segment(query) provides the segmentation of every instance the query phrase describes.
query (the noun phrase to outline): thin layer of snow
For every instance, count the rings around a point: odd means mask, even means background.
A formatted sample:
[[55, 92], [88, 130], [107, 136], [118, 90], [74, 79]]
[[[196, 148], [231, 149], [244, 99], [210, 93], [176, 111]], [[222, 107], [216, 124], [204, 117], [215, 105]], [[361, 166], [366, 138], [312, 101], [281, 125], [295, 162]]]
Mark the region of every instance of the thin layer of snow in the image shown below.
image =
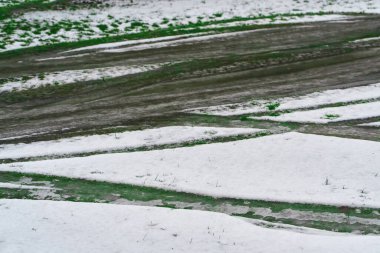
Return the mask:
[[269, 216], [278, 219], [291, 219], [301, 221], [320, 221], [341, 223], [352, 224], [358, 223], [368, 225], [376, 225], [380, 226], [380, 219], [373, 219], [357, 217], [353, 216], [347, 217], [347, 214], [341, 213], [318, 212], [308, 211], [302, 211], [291, 209], [285, 209], [279, 212], [274, 212], [269, 208], [263, 208], [257, 207], [259, 208], [251, 208], [253, 213], [265, 217]]
[[60, 85], [78, 82], [103, 79], [106, 78], [111, 78], [140, 73], [157, 69], [164, 64], [157, 64], [155, 65], [131, 66], [119, 66], [99, 68], [63, 71], [59, 72], [45, 73], [29, 77], [29, 79], [25, 80], [22, 78], [18, 78], [18, 80], [6, 82], [7, 83], [0, 84], [0, 93], [15, 90], [23, 90], [32, 88], [36, 88], [41, 86], [52, 85]]
[[254, 100], [249, 102], [243, 103], [229, 104], [217, 106], [197, 108], [188, 110], [185, 112], [200, 114], [205, 114], [223, 116], [243, 115], [244, 114], [259, 113], [271, 111], [268, 105], [273, 105], [278, 103], [278, 106], [272, 111], [287, 110], [291, 110], [303, 108], [317, 107], [318, 106], [337, 103], [341, 103], [380, 98], [380, 83], [372, 84], [372, 85], [356, 87], [344, 89], [336, 89], [313, 93], [297, 97], [289, 97], [272, 100]]
[[53, 189], [50, 187], [37, 186], [29, 185], [23, 185], [11, 183], [8, 183], [0, 182], [0, 188], [18, 189], [36, 189], [49, 190]]
[[169, 41], [163, 41], [146, 44], [141, 44], [125, 48], [107, 49], [101, 52], [112, 53], [119, 53], [136, 51], [140, 51], [144, 50], [161, 48], [168, 47], [173, 47], [182, 45], [187, 44], [191, 44], [195, 42], [206, 41], [210, 41], [211, 44], [213, 39], [220, 39], [232, 36], [244, 36], [245, 34], [255, 32], [260, 30], [252, 30], [250, 31], [234, 32], [228, 33], [216, 34], [185, 38]]
[[8, 137], [0, 138], [0, 141], [15, 140], [30, 137], [41, 135], [52, 133], [60, 131], [65, 131], [70, 129], [71, 128], [64, 127], [59, 130], [45, 131], [37, 132], [30, 134], [19, 135], [13, 136]]
[[361, 124], [358, 126], [362, 126], [375, 127], [380, 127], [380, 120], [379, 122], [374, 122]]
[[168, 189], [220, 197], [226, 197], [291, 202], [314, 203], [348, 206], [363, 206], [380, 207], [380, 143], [368, 141], [295, 133], [277, 135], [226, 143], [211, 144], [192, 147], [142, 152], [97, 155], [93, 156], [0, 165], [0, 171], [11, 171], [25, 173], [34, 173], [130, 184]]
[[[88, 50], [93, 50], [106, 49], [129, 46], [141, 44], [161, 42], [168, 41], [174, 41], [168, 44], [164, 43], [157, 44], [151, 47], [157, 47], [170, 46], [173, 44], [177, 45], [182, 43], [199, 41], [236, 35], [245, 34], [245, 32], [236, 32], [228, 33], [224, 35], [223, 34], [204, 36], [209, 33], [204, 32], [202, 33], [198, 33], [183, 35], [169, 36], [149, 39], [131, 40], [119, 42], [101, 44], [92, 46], [84, 47], [63, 52], [64, 53], [69, 53]], [[339, 20], [348, 18], [347, 16], [341, 15], [314, 15], [316, 16], [292, 17], [284, 17], [281, 19], [273, 21], [270, 19], [262, 19], [243, 21], [232, 22], [215, 25], [204, 26], [204, 28], [213, 28], [228, 27], [246, 25], [263, 24], [272, 23], [274, 24], [291, 23], [314, 22], [330, 20]], [[191, 37], [195, 37], [187, 40], [176, 41], [179, 39], [184, 39]], [[250, 32], [265, 30], [268, 29], [259, 29]], [[136, 51], [139, 47], [136, 47], [138, 48], [130, 51]]]
[[52, 201], [8, 200], [0, 200], [0, 238], [2, 242], [1, 247], [3, 253], [26, 252], [36, 252], [41, 253], [54, 252], [58, 253], [69, 252], [83, 253], [126, 252], [142, 253], [147, 252], [233, 252], [296, 253], [300, 252], [317, 253], [335, 253], [339, 252], [350, 253], [378, 253], [380, 249], [380, 241], [378, 236], [351, 235], [330, 233], [312, 234], [259, 227], [242, 219], [218, 213], [189, 210], [176, 210], [165, 208], [101, 204]]
[[369, 118], [376, 117], [380, 117], [380, 101], [376, 101], [378, 102], [373, 102], [361, 104], [357, 104], [337, 107], [331, 107], [312, 110], [303, 111], [299, 111], [288, 113], [282, 114], [278, 116], [267, 116], [255, 117], [253, 116], [249, 118], [255, 119], [262, 120], [268, 120], [280, 122], [288, 122], [311, 123], [321, 123], [323, 124], [331, 122], [335, 122], [351, 120], [356, 120]]
[[65, 56], [52, 57], [46, 58], [37, 59], [35, 60], [39, 62], [43, 61], [46, 61], [59, 60], [71, 58], [77, 58], [82, 57], [90, 54], [88, 53], [84, 53], [82, 54], [73, 55]]
[[180, 126], [172, 126], [153, 129], [149, 129], [138, 131], [130, 131], [119, 133], [76, 137], [60, 139], [52, 141], [47, 141], [35, 142], [27, 144], [22, 143], [18, 144], [14, 144], [0, 145], [0, 159], [15, 158], [43, 156], [60, 155], [64, 155], [102, 151], [109, 151], [121, 149], [127, 149], [148, 146], [182, 143], [192, 141], [232, 136], [253, 134], [262, 131], [261, 129], [244, 128], [201, 127]]
[[92, 46], [83, 47], [75, 49], [62, 52], [62, 54], [69, 53], [77, 52], [79, 51], [94, 50], [107, 49], [120, 47], [125, 46], [130, 46], [140, 44], [152, 43], [157, 42], [167, 41], [185, 38], [197, 36], [202, 35], [208, 33], [195, 33], [193, 34], [182, 35], [170, 36], [160, 37], [156, 38], [146, 39], [130, 40], [118, 42], [109, 43], [105, 43]]
[[380, 37], [372, 37], [370, 38], [360, 39], [352, 41], [352, 42], [356, 43], [361, 42], [365, 42], [377, 40], [380, 40]]
[[200, 16], [207, 20], [219, 13], [223, 19], [232, 18], [237, 16], [241, 17], [265, 15], [270, 15], [276, 13], [303, 13], [312, 12], [316, 13], [321, 11], [326, 12], [355, 12], [380, 13], [380, 3], [375, 0], [367, 0], [363, 1], [351, 0], [337, 0], [333, 2], [326, 0], [319, 1], [301, 2], [290, 0], [279, 1], [269, 0], [264, 2], [259, 0], [248, 1], [244, 0], [220, 0], [216, 1], [204, 0], [179, 1], [159, 0], [153, 2], [148, 0], [140, 0], [133, 3], [118, 1], [117, 6], [101, 9], [105, 12], [100, 12], [96, 9], [65, 10], [53, 11], [39, 11], [24, 14], [22, 18], [29, 20], [47, 20], [52, 21], [69, 20], [80, 20], [84, 17], [97, 21], [105, 21], [106, 25], [109, 21], [109, 15], [113, 17], [112, 19], [123, 19], [127, 17], [131, 20], [140, 20], [147, 23], [156, 23], [160, 24], [164, 18], [171, 20], [175, 19], [176, 22], [187, 21], [191, 21], [196, 22]]
[[[187, 25], [191, 22], [223, 20], [239, 17], [257, 17], [261, 15], [310, 13], [329, 12], [349, 12], [380, 13], [380, 2], [376, 0], [337, 0], [303, 1], [285, 0], [281, 1], [271, 0], [264, 1], [260, 0], [174, 0], [158, 0], [154, 1], [144, 0], [137, 1], [116, 1], [111, 7], [70, 10], [33, 11], [23, 14], [13, 20], [28, 25], [31, 30], [25, 31], [19, 29], [11, 35], [4, 33], [6, 40], [1, 51], [66, 41], [73, 41], [125, 34], [157, 29], [165, 29], [171, 26]], [[0, 24], [0, 32], [11, 19], [7, 19]], [[75, 26], [65, 29], [64, 24], [78, 22]], [[273, 19], [263, 19], [262, 23], [274, 23]], [[98, 28], [100, 24], [106, 26], [106, 30]], [[283, 16], [283, 23], [291, 18]], [[52, 27], [60, 29], [51, 33]], [[302, 16], [293, 18], [302, 21]], [[138, 25], [132, 25], [138, 21]]]
[[[344, 15], [330, 14], [332, 15], [311, 15], [287, 17], [285, 16], [279, 16], [271, 19], [269, 18], [256, 19], [252, 20], [231, 22], [219, 24], [207, 25], [202, 28], [212, 28], [231, 27], [236, 26], [253, 25], [276, 24], [284, 24], [307, 23], [311, 22], [334, 21], [343, 21], [349, 18], [348, 16]], [[350, 21], [353, 22], [355, 21]]]

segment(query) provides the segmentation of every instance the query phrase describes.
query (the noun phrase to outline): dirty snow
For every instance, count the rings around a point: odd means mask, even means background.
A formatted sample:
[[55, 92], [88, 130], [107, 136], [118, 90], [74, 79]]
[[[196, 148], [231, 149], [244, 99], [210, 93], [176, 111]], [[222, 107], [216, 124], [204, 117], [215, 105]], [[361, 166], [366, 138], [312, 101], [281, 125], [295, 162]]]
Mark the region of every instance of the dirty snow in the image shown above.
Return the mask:
[[371, 38], [367, 38], [355, 40], [353, 42], [355, 43], [362, 42], [375, 41], [380, 40], [380, 37], [369, 37]]
[[16, 184], [12, 183], [8, 183], [0, 182], [0, 188], [18, 189], [36, 189], [49, 190], [53, 189], [50, 187], [38, 186], [28, 185]]
[[277, 135], [226, 143], [211, 144], [192, 147], [142, 152], [97, 155], [85, 157], [7, 164], [0, 164], [0, 171], [12, 171], [26, 173], [34, 173], [87, 179], [148, 186], [220, 197], [226, 197], [275, 201], [329, 204], [334, 205], [380, 207], [380, 143], [368, 141], [295, 133]]
[[0, 145], [0, 159], [30, 157], [60, 155], [64, 155], [102, 151], [110, 151], [120, 149], [127, 149], [148, 146], [182, 143], [192, 141], [242, 135], [254, 134], [263, 131], [259, 129], [244, 128], [201, 127], [180, 126], [172, 126], [153, 129], [147, 129], [139, 131], [128, 131], [124, 132], [99, 135], [83, 136], [55, 140], [53, 141], [43, 141], [26, 144], [23, 143], [15, 144]]
[[124, 252], [243, 252], [288, 253], [306, 252], [311, 253], [334, 253], [338, 252], [353, 253], [376, 253], [380, 251], [380, 241], [378, 236], [351, 235], [332, 233], [308, 234], [297, 232], [265, 228], [252, 224], [242, 219], [218, 213], [189, 210], [178, 210], [165, 208], [86, 203], [19, 200], [12, 200], [2, 199], [0, 203], [0, 232], [1, 248], [3, 253], [26, 252], [73, 252], [82, 253]]
[[[198, 114], [205, 114], [223, 116], [230, 116], [266, 112], [270, 111], [289, 110], [304, 108], [317, 107], [323, 105], [338, 103], [352, 102], [360, 100], [367, 100], [380, 98], [380, 83], [363, 86], [344, 89], [337, 89], [311, 93], [303, 96], [295, 97], [289, 97], [270, 100], [253, 100], [249, 102], [206, 107], [191, 109], [186, 111], [186, 112]], [[273, 110], [269, 110], [268, 106], [277, 104]]]
[[0, 85], [0, 92], [7, 92], [15, 90], [22, 90], [40, 87], [40, 86], [53, 85], [61, 85], [78, 82], [82, 82], [86, 81], [117, 77], [139, 73], [154, 70], [160, 67], [165, 64], [158, 64], [156, 65], [130, 66], [119, 66], [98, 68], [88, 69], [74, 70], [70, 70], [58, 72], [46, 73], [42, 73], [34, 76], [30, 76], [25, 78], [15, 78], [18, 80], [11, 80]]
[[221, 39], [226, 37], [235, 36], [243, 36], [248, 33], [252, 33], [261, 30], [252, 30], [250, 31], [236, 32], [228, 33], [216, 34], [185, 38], [169, 41], [162, 41], [153, 43], [145, 44], [141, 44], [125, 48], [107, 49], [101, 52], [112, 53], [120, 53], [134, 51], [140, 51], [144, 50], [161, 48], [168, 47], [173, 47], [182, 45], [187, 44], [191, 44], [195, 42], [206, 41], [210, 40], [211, 44], [213, 39]]
[[77, 58], [82, 57], [90, 54], [88, 53], [85, 53], [81, 54], [65, 56], [61, 56], [55, 57], [44, 58], [36, 59], [35, 61], [39, 62], [44, 61], [52, 61], [66, 59], [73, 58]]
[[362, 126], [375, 127], [380, 127], [380, 120], [379, 122], [374, 122], [361, 124], [358, 126]]
[[303, 111], [299, 111], [282, 114], [278, 116], [267, 116], [255, 117], [253, 116], [249, 118], [260, 120], [268, 120], [280, 122], [288, 122], [311, 123], [320, 123], [325, 124], [325, 123], [351, 120], [368, 119], [366, 118], [379, 117], [380, 115], [380, 101], [367, 103], [335, 107], [322, 108], [320, 109]]
[[107, 49], [121, 47], [126, 46], [130, 46], [140, 44], [152, 43], [157, 42], [167, 41], [186, 38], [196, 36], [202, 35], [208, 33], [195, 33], [191, 34], [161, 37], [148, 39], [144, 39], [130, 40], [118, 42], [109, 43], [105, 43], [92, 46], [83, 47], [75, 49], [62, 52], [62, 54], [69, 53], [77, 52], [79, 51], [94, 50]]

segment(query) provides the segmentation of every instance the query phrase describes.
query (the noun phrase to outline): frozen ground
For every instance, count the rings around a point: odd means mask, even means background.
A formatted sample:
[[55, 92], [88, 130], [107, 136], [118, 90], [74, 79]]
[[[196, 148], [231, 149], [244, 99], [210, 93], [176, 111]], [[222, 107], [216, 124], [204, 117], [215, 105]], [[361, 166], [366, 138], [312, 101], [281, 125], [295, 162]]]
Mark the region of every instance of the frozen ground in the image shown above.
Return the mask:
[[244, 220], [217, 213], [162, 208], [66, 202], [16, 200], [2, 199], [0, 203], [0, 227], [1, 251], [5, 253], [24, 252], [37, 252], [41, 253], [54, 251], [58, 253], [65, 252], [160, 252], [247, 252], [253, 251], [258, 252], [273, 253], [277, 252], [288, 253], [306, 252], [310, 253], [331, 252], [360, 253], [358, 252], [377, 253], [380, 249], [380, 241], [378, 236], [363, 236], [343, 235], [331, 233], [305, 234], [292, 231], [284, 231], [259, 227]]
[[11, 171], [27, 173], [35, 173], [148, 186], [220, 197], [269, 200], [273, 201], [311, 203], [351, 206], [357, 206], [380, 207], [380, 186], [379, 182], [380, 144], [376, 142], [295, 133], [282, 134], [247, 140], [182, 148], [144, 152], [113, 154], [32, 162], [5, 164], [0, 165], [0, 171]]
[[162, 145], [182, 143], [216, 138], [255, 134], [263, 131], [259, 129], [243, 128], [200, 127], [178, 126], [167, 127], [137, 131], [131, 131], [101, 135], [83, 136], [47, 141], [35, 142], [27, 144], [22, 143], [5, 145], [0, 145], [0, 159], [9, 159], [41, 156], [62, 155], [66, 155], [102, 151], [104, 152], [121, 149], [131, 149], [135, 148]]
[[27, 76], [0, 80], [0, 93], [3, 92], [16, 91], [41, 87], [41, 86], [54, 85], [61, 85], [78, 82], [82, 82], [94, 80], [103, 80], [108, 78], [112, 78], [134, 74], [154, 70], [166, 64], [161, 64], [159, 65], [131, 66], [119, 66], [99, 68], [76, 70], [68, 70], [59, 72], [47, 73], [41, 73], [37, 75], [33, 76]]
[[[236, 17], [249, 18], [258, 17], [263, 20], [255, 22], [261, 24], [290, 23], [326, 20], [325, 17], [306, 18], [294, 16], [290, 18], [287, 14], [317, 13], [322, 12], [328, 13], [333, 12], [380, 13], [380, 1], [372, 0], [340, 0], [298, 1], [294, 0], [278, 1], [272, 0], [268, 1], [224, 0], [196, 0], [174, 1], [165, 0], [155, 1], [140, 0], [135, 2], [123, 1], [118, 1], [110, 7], [72, 10], [38, 11], [29, 12], [16, 18], [4, 20], [0, 26], [0, 30], [3, 40], [0, 45], [1, 51], [68, 41], [73, 41], [140, 32], [150, 30], [171, 28], [186, 25], [190, 27], [194, 24], [204, 23], [232, 19]], [[329, 19], [334, 20], [336, 16], [331, 15]], [[278, 13], [282, 17], [275, 17]]]
[[282, 122], [291, 122], [314, 123], [325, 123], [352, 120], [371, 118], [380, 116], [380, 101], [367, 103], [343, 106], [323, 108], [314, 110], [292, 112], [274, 116], [249, 117], [253, 119], [277, 121]]
[[[132, 125], [137, 128], [141, 122], [146, 122], [144, 128], [157, 126], [156, 121], [166, 122], [168, 116], [170, 120], [184, 110], [197, 107], [228, 104], [245, 101], [252, 99], [270, 101], [274, 98], [288, 97], [315, 92], [375, 83], [379, 80], [377, 70], [380, 64], [377, 58], [376, 44], [364, 44], [368, 49], [364, 50], [359, 42], [349, 53], [342, 52], [341, 44], [329, 44], [361, 37], [365, 34], [376, 34], [378, 16], [364, 17], [355, 17], [355, 23], [336, 23], [326, 22], [315, 24], [279, 27], [243, 34], [239, 36], [227, 36], [220, 39], [205, 41], [195, 41], [175, 47], [168, 47], [139, 51], [108, 54], [97, 51], [83, 57], [37, 62], [33, 59], [43, 59], [64, 56], [56, 51], [16, 57], [0, 60], [1, 77], [6, 78], [29, 74], [48, 73], [76, 69], [87, 69], [95, 67], [118, 65], [135, 65], [158, 64], [164, 62], [180, 62], [153, 71], [132, 77], [109, 79], [101, 85], [94, 85], [90, 82], [69, 86], [76, 90], [61, 92], [65, 87], [51, 87], [37, 91], [27, 91], [13, 94], [1, 93], [0, 100], [5, 103], [0, 108], [1, 138], [31, 134], [35, 132], [48, 132], [64, 128], [76, 129], [100, 128], [112, 125]], [[192, 119], [204, 117], [200, 115], [186, 115], [187, 126], [193, 124]], [[322, 42], [331, 45], [317, 48], [312, 45]], [[180, 121], [168, 125], [183, 125]]]
[[297, 97], [289, 97], [270, 100], [254, 100], [244, 103], [231, 104], [209, 107], [198, 108], [186, 110], [186, 112], [191, 113], [224, 116], [228, 116], [258, 113], [274, 111], [289, 110], [314, 107], [331, 104], [353, 102], [361, 100], [367, 100], [380, 98], [380, 84], [373, 84], [366, 86], [361, 86], [352, 88], [329, 90], [321, 92], [317, 92]]

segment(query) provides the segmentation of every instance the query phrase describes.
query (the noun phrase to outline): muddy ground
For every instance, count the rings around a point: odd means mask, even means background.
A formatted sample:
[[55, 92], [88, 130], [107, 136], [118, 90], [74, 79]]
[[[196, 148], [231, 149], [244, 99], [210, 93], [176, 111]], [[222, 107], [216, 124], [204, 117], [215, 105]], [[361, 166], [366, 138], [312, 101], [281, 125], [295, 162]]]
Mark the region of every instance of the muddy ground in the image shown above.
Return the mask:
[[379, 130], [355, 126], [358, 122], [336, 123], [322, 126], [310, 124], [295, 124], [291, 125], [263, 122], [241, 122], [237, 116], [228, 121], [219, 117], [206, 117], [188, 115], [180, 111], [190, 108], [246, 101], [250, 99], [272, 98], [302, 94], [336, 88], [342, 88], [377, 83], [380, 79], [380, 41], [353, 43], [349, 41], [366, 37], [380, 35], [380, 16], [370, 15], [368, 16], [353, 16], [349, 20], [290, 25], [269, 28], [236, 34], [222, 38], [184, 44], [180, 46], [121, 53], [107, 53], [96, 51], [86, 51], [86, 56], [56, 60], [38, 61], [45, 58], [62, 56], [62, 50], [24, 54], [0, 59], [0, 78], [44, 72], [122, 65], [176, 62], [159, 70], [125, 77], [67, 85], [62, 88], [51, 87], [18, 94], [9, 93], [0, 95], [0, 138], [44, 132], [56, 131], [51, 137], [60, 136], [66, 132], [78, 131], [123, 125], [132, 128], [140, 128], [172, 124], [191, 124], [195, 122], [202, 124], [229, 125], [251, 125], [266, 128], [281, 127], [311, 133], [326, 134], [374, 140], [380, 140]]

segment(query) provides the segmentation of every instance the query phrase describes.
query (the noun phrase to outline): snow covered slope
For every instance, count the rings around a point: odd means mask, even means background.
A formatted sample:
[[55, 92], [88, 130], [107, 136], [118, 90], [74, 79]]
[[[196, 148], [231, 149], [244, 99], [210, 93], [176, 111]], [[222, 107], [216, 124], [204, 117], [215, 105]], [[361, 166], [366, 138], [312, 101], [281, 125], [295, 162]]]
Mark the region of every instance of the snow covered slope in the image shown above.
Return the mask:
[[93, 156], [31, 162], [4, 164], [0, 165], [0, 171], [10, 171], [71, 177], [148, 186], [220, 197], [226, 197], [291, 202], [315, 203], [348, 206], [357, 206], [380, 207], [380, 143], [368, 141], [295, 133], [283, 134], [226, 143], [211, 144], [191, 147], [143, 152], [97, 155]]
[[259, 227], [238, 218], [228, 216], [224, 214], [187, 210], [175, 210], [164, 208], [66, 202], [15, 200], [4, 200], [0, 201], [0, 249], [2, 253], [28, 252], [33, 253], [65, 253], [72, 252], [81, 253], [128, 252], [138, 253], [147, 252], [230, 252], [296, 253], [300, 252], [315, 253], [335, 253], [339, 252], [350, 253], [378, 253], [380, 249], [380, 236], [370, 236], [341, 235], [332, 233], [306, 234], [290, 231], [283, 231]]

